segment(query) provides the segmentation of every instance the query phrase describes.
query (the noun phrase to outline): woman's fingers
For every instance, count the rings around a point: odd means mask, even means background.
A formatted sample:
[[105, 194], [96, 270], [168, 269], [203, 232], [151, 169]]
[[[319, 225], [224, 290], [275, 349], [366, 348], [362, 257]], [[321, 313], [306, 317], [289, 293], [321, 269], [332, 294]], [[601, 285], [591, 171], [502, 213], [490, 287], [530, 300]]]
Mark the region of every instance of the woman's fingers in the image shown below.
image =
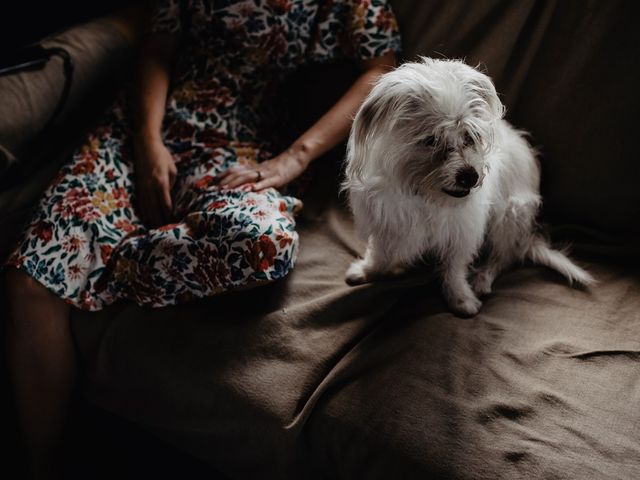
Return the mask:
[[254, 183], [258, 178], [257, 173], [254, 171], [250, 172], [244, 173], [233, 178], [225, 187], [231, 188], [235, 188], [247, 184]]
[[136, 184], [140, 219], [147, 228], [154, 228], [173, 221], [173, 202], [171, 196], [171, 190], [177, 179], [177, 166], [169, 150], [161, 142], [141, 145], [137, 145], [135, 154]]
[[143, 224], [149, 228], [156, 228], [159, 226], [173, 222], [173, 204], [170, 191], [170, 174], [167, 172], [167, 178], [163, 180], [159, 179], [149, 181], [140, 185], [139, 192], [139, 204], [140, 216]]
[[169, 190], [173, 187], [177, 179], [177, 168], [174, 163], [172, 163], [169, 169]]
[[149, 225], [152, 228], [156, 228], [163, 223], [163, 213], [162, 208], [154, 191], [149, 198], [149, 203], [147, 204], [149, 209], [148, 214], [150, 220]]
[[234, 167], [232, 167], [216, 175], [216, 179], [219, 183], [220, 182], [225, 178], [236, 170], [236, 168]]
[[141, 203], [140, 204], [143, 222], [143, 224], [149, 228], [153, 228], [158, 225], [159, 225], [160, 221], [154, 198], [149, 196], [148, 192], [146, 192], [141, 199]]
[[138, 198], [139, 196], [138, 205], [142, 222], [145, 226], [149, 226], [152, 221], [151, 208], [148, 196], [148, 192], [146, 188], [140, 187], [138, 190]]
[[138, 188], [136, 204], [137, 209], [136, 210], [141, 222], [143, 225], [147, 225], [148, 219], [147, 220], [146, 209], [142, 194]]
[[[280, 188], [290, 180], [282, 172], [283, 167], [273, 160], [269, 160], [262, 163], [258, 166], [249, 167], [245, 166], [238, 166], [230, 168], [217, 175], [217, 182], [220, 187], [227, 188], [235, 188], [246, 185], [251, 184], [251, 189], [257, 191], [272, 187]], [[298, 172], [293, 172], [289, 177], [294, 178]]]
[[264, 190], [264, 189], [272, 187], [277, 188], [283, 186], [283, 181], [282, 183], [281, 178], [279, 175], [275, 175], [264, 179], [259, 182], [256, 182], [253, 187], [253, 190], [256, 191]]
[[172, 222], [172, 201], [171, 197], [168, 183], [161, 186], [157, 191], [157, 195], [159, 210], [159, 216], [161, 220], [161, 224], [165, 225]]
[[220, 186], [226, 188], [234, 188], [248, 183], [252, 183], [258, 180], [258, 175], [257, 170], [253, 169], [241, 168], [243, 169], [238, 169], [230, 173], [222, 180], [219, 183]]
[[220, 186], [223, 187], [233, 188], [233, 187], [240, 178], [247, 178], [247, 170], [239, 170], [241, 171], [230, 172], [225, 178], [220, 181]]
[[230, 185], [243, 175], [242, 173], [230, 173], [230, 174], [226, 176], [223, 180], [219, 182], [219, 186], [223, 188], [232, 188]]
[[170, 170], [165, 170], [160, 176], [155, 178], [152, 185], [153, 198], [155, 201], [155, 205], [159, 222], [156, 226], [169, 223], [171, 222], [172, 214], [171, 183], [172, 183]]
[[235, 166], [228, 169], [220, 173], [216, 176], [217, 182], [221, 185], [228, 183], [229, 179], [239, 174], [246, 172], [249, 169], [245, 166]]

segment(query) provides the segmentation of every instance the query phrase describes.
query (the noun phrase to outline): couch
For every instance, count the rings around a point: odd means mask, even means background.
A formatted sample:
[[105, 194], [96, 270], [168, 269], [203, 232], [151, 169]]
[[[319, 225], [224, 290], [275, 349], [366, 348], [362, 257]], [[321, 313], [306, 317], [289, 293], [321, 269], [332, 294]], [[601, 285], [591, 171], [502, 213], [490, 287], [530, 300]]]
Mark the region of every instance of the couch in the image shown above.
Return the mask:
[[[131, 421], [157, 437], [213, 466], [230, 478], [268, 478], [633, 479], [640, 477], [640, 165], [636, 155], [639, 66], [640, 45], [630, 2], [535, 0], [430, 0], [422, 2], [395, 0], [393, 4], [402, 31], [405, 60], [421, 55], [465, 58], [472, 65], [480, 64], [494, 80], [514, 124], [529, 131], [541, 153], [543, 209], [541, 218], [555, 243], [571, 245], [572, 255], [595, 275], [600, 283], [587, 290], [570, 288], [556, 273], [526, 264], [501, 275], [478, 316], [464, 320], [449, 313], [428, 265], [399, 278], [351, 288], [344, 283], [343, 272], [364, 247], [354, 234], [352, 220], [336, 187], [342, 152], [335, 151], [313, 169], [299, 223], [301, 250], [296, 268], [285, 280], [256, 289], [161, 309], [149, 309], [122, 302], [98, 313], [72, 312], [72, 329], [81, 356], [81, 393], [91, 403]], [[1, 228], [15, 233], [35, 195], [45, 182], [54, 155], [36, 155], [38, 165], [0, 194]], [[329, 81], [339, 90], [352, 72], [339, 68], [323, 75], [303, 73], [299, 95]], [[118, 47], [103, 59], [125, 58], [134, 41], [112, 25], [110, 44]], [[302, 119], [322, 110], [320, 103], [297, 110]]]

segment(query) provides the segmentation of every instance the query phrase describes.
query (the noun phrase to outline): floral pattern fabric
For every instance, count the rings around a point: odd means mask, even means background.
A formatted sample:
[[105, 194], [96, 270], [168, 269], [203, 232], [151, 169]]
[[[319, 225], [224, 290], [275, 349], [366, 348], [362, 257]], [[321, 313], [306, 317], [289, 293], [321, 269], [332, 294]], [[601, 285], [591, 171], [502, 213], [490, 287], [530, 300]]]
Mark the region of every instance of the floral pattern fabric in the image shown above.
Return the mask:
[[268, 131], [269, 113], [278, 107], [270, 92], [290, 73], [305, 63], [328, 61], [341, 57], [360, 59], [374, 58], [400, 48], [396, 21], [384, 0], [214, 0], [161, 0], [153, 12], [149, 33], [180, 34], [182, 43], [167, 104], [163, 127], [163, 141], [174, 157], [178, 172], [173, 191], [175, 223], [148, 230], [137, 216], [130, 127], [123, 95], [106, 114], [100, 127], [92, 132], [46, 190], [18, 247], [7, 263], [23, 270], [71, 304], [86, 310], [97, 310], [119, 299], [130, 299], [141, 305], [157, 307], [283, 278], [293, 267], [299, 250], [294, 215], [302, 207], [301, 201], [271, 188], [257, 193], [248, 188], [222, 189], [214, 182], [219, 173], [238, 164], [251, 165], [271, 157]]

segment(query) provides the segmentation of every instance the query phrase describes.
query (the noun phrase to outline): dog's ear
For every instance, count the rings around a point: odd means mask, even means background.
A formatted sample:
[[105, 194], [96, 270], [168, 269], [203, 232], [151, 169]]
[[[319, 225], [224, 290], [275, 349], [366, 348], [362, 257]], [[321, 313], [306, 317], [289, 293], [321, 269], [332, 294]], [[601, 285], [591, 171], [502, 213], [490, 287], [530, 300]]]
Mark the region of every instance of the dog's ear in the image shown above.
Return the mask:
[[493, 82], [488, 76], [477, 70], [476, 69], [476, 74], [471, 77], [469, 81], [469, 86], [478, 96], [484, 100], [489, 108], [489, 112], [498, 119], [504, 118], [505, 112], [505, 108], [499, 98]]
[[373, 102], [370, 98], [366, 98], [357, 113], [353, 121], [347, 146], [346, 185], [354, 179], [362, 181], [364, 168], [369, 152], [367, 141], [367, 137], [373, 124], [374, 118], [374, 111]]
[[376, 116], [377, 104], [381, 102], [373, 98], [367, 98], [363, 103], [357, 113], [353, 123], [353, 135], [356, 142], [360, 144], [365, 143], [368, 132], [370, 134]]
[[399, 95], [395, 93], [393, 88], [387, 88], [383, 82], [379, 81], [370, 92], [358, 111], [354, 119], [348, 144], [347, 156], [348, 160], [346, 172], [348, 178], [362, 179], [366, 164], [375, 160], [371, 156], [376, 147], [374, 144], [383, 138], [385, 132], [392, 128], [394, 113], [398, 111]]

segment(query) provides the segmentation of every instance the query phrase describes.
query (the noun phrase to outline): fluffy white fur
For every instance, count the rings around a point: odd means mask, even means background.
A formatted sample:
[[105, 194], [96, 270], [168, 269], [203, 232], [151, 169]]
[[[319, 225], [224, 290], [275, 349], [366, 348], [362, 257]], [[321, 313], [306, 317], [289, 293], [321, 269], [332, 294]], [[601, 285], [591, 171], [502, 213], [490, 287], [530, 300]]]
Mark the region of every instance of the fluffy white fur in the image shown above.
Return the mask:
[[364, 258], [354, 261], [346, 273], [347, 283], [354, 284], [369, 282], [381, 276], [399, 273], [426, 255], [435, 259], [442, 277], [443, 290], [449, 305], [459, 315], [472, 316], [478, 313], [482, 303], [477, 297], [490, 293], [493, 281], [500, 272], [514, 263], [528, 259], [556, 270], [573, 283], [588, 285], [594, 282], [593, 277], [572, 262], [564, 253], [552, 249], [538, 230], [535, 219], [541, 204], [539, 189], [540, 172], [535, 153], [522, 133], [503, 120], [504, 108], [489, 77], [460, 61], [422, 58], [420, 62], [407, 63], [380, 78], [356, 115], [348, 143], [345, 188], [348, 193], [357, 231], [368, 243]]

